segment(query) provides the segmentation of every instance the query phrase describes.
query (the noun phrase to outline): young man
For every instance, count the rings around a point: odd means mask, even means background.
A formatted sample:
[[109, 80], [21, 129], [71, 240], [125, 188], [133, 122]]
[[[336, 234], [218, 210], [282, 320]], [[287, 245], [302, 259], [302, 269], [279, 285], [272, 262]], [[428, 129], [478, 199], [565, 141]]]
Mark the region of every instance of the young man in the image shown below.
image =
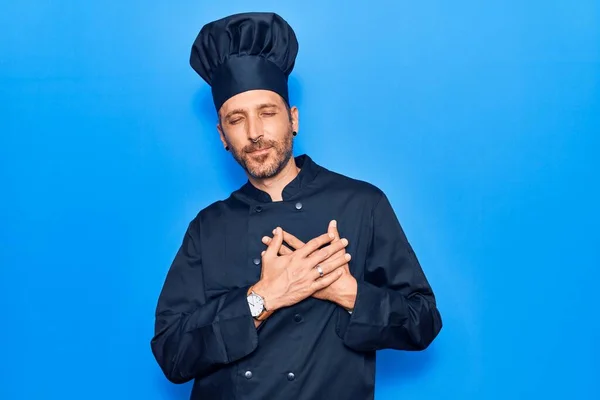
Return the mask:
[[157, 304], [155, 334], [151, 342], [152, 352], [167, 378], [176, 384], [194, 380], [191, 399], [373, 399], [376, 349], [424, 350], [438, 334], [442, 325], [433, 292], [385, 194], [374, 185], [338, 174], [314, 162], [307, 154], [293, 158], [293, 141], [298, 131], [298, 109], [289, 105], [287, 81], [299, 49], [294, 31], [280, 16], [270, 13], [243, 13], [212, 22], [202, 28], [192, 48], [191, 65], [211, 87], [219, 119], [217, 128], [224, 146], [246, 172], [249, 180], [225, 200], [217, 201], [200, 211], [190, 223], [169, 271]]

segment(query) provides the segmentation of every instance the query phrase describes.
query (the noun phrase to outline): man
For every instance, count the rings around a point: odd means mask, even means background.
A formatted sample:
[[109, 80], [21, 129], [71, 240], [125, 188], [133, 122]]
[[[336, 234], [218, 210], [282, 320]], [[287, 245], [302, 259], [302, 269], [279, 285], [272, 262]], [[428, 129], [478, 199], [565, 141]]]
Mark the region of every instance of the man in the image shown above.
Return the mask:
[[219, 121], [217, 127], [224, 147], [245, 170], [249, 180], [225, 200], [217, 201], [200, 211], [190, 223], [169, 271], [157, 304], [155, 334], [151, 342], [152, 352], [167, 378], [176, 384], [194, 380], [191, 399], [374, 399], [375, 353], [379, 349], [425, 350], [443, 326], [431, 288], [385, 194], [373, 185], [338, 174], [316, 163], [306, 154], [293, 158], [293, 141], [299, 127], [298, 109], [289, 105], [287, 82], [299, 48], [294, 31], [280, 16], [270, 13], [243, 13], [211, 22], [202, 28], [192, 48], [190, 64], [211, 87]]

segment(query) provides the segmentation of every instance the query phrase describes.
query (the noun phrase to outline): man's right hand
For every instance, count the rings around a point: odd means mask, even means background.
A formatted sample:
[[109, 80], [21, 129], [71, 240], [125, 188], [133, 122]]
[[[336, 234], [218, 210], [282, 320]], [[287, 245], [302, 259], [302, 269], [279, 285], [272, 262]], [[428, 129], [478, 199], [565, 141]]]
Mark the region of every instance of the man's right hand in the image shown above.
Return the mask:
[[[253, 290], [265, 299], [265, 305], [270, 314], [277, 309], [293, 305], [309, 297], [315, 292], [328, 286], [341, 277], [342, 273], [340, 267], [348, 263], [344, 257], [339, 257], [328, 260], [331, 256], [346, 247], [348, 242], [345, 238], [332, 243], [335, 235], [326, 233], [309, 241], [301, 248], [290, 254], [278, 255], [279, 250], [283, 242], [283, 231], [278, 227], [275, 231], [273, 239], [262, 255], [262, 268], [261, 279], [254, 285]], [[323, 272], [322, 278], [316, 268], [319, 264]], [[331, 244], [322, 249], [319, 248], [330, 243]]]

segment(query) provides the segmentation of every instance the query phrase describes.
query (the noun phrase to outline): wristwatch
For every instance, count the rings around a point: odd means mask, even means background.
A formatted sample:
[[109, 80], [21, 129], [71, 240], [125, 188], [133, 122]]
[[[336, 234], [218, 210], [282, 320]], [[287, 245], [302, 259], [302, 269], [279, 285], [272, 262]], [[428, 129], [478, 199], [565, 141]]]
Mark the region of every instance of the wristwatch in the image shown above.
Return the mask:
[[251, 312], [252, 317], [259, 321], [265, 319], [270, 313], [265, 306], [265, 302], [264, 298], [260, 295], [253, 291], [253, 287], [250, 287], [248, 291], [247, 297], [247, 301]]

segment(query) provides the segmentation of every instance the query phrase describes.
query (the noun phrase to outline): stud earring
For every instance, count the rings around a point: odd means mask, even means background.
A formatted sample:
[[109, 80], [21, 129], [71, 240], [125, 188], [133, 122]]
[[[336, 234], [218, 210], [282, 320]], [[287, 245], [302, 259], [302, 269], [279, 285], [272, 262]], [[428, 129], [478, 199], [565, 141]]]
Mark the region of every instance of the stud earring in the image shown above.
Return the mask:
[[295, 132], [294, 130], [292, 133], [293, 136], [296, 136], [297, 134], [296, 130]]
[[225, 149], [227, 151], [229, 151], [229, 146], [226, 146]]

